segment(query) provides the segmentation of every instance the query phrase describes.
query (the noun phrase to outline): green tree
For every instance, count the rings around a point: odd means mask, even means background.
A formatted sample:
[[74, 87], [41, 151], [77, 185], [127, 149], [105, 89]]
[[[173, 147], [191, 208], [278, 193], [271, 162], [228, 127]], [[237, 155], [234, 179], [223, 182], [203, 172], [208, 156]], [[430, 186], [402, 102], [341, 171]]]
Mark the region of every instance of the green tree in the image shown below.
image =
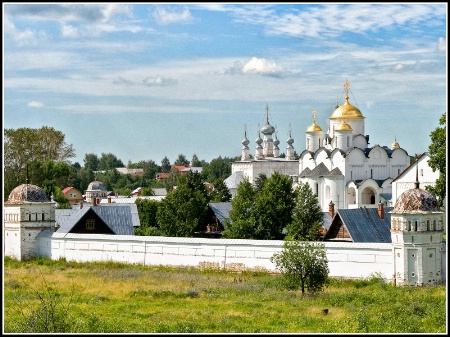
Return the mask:
[[4, 129], [4, 196], [7, 197], [12, 189], [26, 181], [26, 171], [27, 165], [31, 165], [31, 163], [40, 163], [48, 161], [63, 162], [68, 162], [69, 158], [75, 157], [75, 152], [72, 145], [65, 143], [65, 136], [62, 132], [50, 127], [43, 126], [39, 129], [28, 128], [8, 129]]
[[88, 153], [87, 155], [86, 153], [83, 162], [84, 160], [84, 167], [86, 170], [93, 171], [98, 171], [99, 159], [97, 155], [93, 153]]
[[161, 205], [159, 201], [144, 199], [137, 199], [135, 203], [136, 203], [138, 211], [140, 222], [140, 227], [135, 229], [135, 235], [142, 236], [158, 236], [162, 234], [156, 217], [159, 205]]
[[174, 163], [175, 166], [182, 166], [189, 165], [189, 161], [187, 160], [185, 155], [183, 154], [179, 154], [178, 157]]
[[283, 231], [286, 225], [291, 223], [296, 193], [292, 188], [292, 181], [285, 175], [275, 171], [266, 181], [263, 185], [262, 191], [256, 194], [254, 206], [251, 211], [252, 215], [256, 221], [256, 226], [253, 238], [258, 239], [272, 240], [281, 239], [284, 237]]
[[319, 239], [321, 234], [320, 232], [323, 219], [323, 213], [316, 195], [313, 192], [308, 182], [304, 183], [300, 182], [296, 189], [297, 193], [295, 201], [295, 205], [293, 211], [293, 220], [286, 226], [287, 233], [292, 239], [297, 240], [315, 241]]
[[433, 169], [433, 173], [434, 172], [439, 169], [439, 177], [436, 182], [434, 186], [427, 186], [426, 189], [431, 193], [437, 196], [440, 206], [444, 208], [444, 202], [446, 195], [446, 126], [446, 115], [445, 113], [441, 115], [439, 121], [439, 125], [435, 130], [430, 133], [431, 143], [429, 146], [428, 150], [430, 157], [428, 162], [429, 166]]
[[248, 239], [253, 238], [255, 230], [255, 220], [251, 215], [251, 210], [253, 206], [255, 197], [255, 192], [252, 185], [247, 177], [245, 177], [238, 186], [235, 197], [231, 201], [231, 205], [232, 207], [229, 215], [229, 219], [225, 219], [224, 231], [222, 233], [222, 237], [227, 238], [235, 238]]
[[124, 163], [113, 154], [111, 153], [102, 153], [98, 164], [98, 170], [109, 170], [120, 167], [124, 167]]
[[296, 289], [301, 288], [302, 294], [304, 294], [306, 289], [311, 292], [315, 292], [322, 291], [329, 283], [329, 273], [328, 260], [326, 254], [325, 247], [322, 243], [303, 242], [295, 240], [285, 241], [282, 251], [273, 255], [270, 260], [282, 274], [284, 283], [288, 289]]
[[161, 164], [161, 168], [162, 172], [167, 173], [169, 172], [171, 168], [171, 164], [167, 156], [166, 156], [162, 159]]
[[202, 174], [204, 181], [211, 182], [215, 181], [218, 179], [225, 179], [231, 175], [231, 165], [232, 159], [226, 157], [222, 158], [220, 155], [218, 158], [213, 159], [210, 163], [206, 163], [203, 165]]
[[258, 193], [262, 192], [264, 185], [266, 182], [268, 178], [266, 177], [268, 176], [261, 172], [255, 180], [254, 184], [254, 188], [256, 192], [257, 193]]
[[168, 193], [166, 197], [161, 201], [157, 211], [157, 221], [163, 234], [166, 236], [183, 237], [192, 237], [196, 231], [201, 230], [201, 227], [204, 222], [207, 210], [207, 201], [201, 191], [189, 189], [187, 182], [180, 178], [177, 188]]
[[213, 189], [210, 193], [210, 202], [227, 202], [231, 201], [232, 197], [232, 196], [229, 189], [226, 184], [225, 184], [223, 179], [217, 179], [217, 180], [213, 182]]
[[200, 167], [202, 166], [202, 162], [198, 159], [197, 155], [194, 153], [191, 160], [191, 163], [190, 163], [192, 167]]

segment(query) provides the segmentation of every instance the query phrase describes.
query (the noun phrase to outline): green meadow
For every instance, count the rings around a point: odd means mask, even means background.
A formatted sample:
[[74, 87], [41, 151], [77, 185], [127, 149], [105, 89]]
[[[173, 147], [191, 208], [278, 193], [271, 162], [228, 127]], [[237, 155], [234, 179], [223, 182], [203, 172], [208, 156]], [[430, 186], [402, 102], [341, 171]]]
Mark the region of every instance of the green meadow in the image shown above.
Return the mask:
[[49, 332], [70, 333], [447, 333], [446, 286], [426, 287], [395, 287], [375, 275], [365, 280], [332, 279], [323, 292], [302, 294], [300, 290], [289, 290], [284, 288], [280, 275], [262, 271], [246, 271], [238, 273], [211, 269], [132, 265], [108, 262], [80, 263], [39, 258], [23, 261], [4, 258], [4, 333], [45, 333]]

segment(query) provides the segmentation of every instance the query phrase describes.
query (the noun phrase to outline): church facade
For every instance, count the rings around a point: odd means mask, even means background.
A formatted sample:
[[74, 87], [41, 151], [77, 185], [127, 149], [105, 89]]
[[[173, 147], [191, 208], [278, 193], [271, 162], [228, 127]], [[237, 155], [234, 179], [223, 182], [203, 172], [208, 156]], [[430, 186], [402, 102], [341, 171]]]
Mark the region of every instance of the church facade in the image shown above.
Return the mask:
[[350, 84], [346, 80], [344, 84], [345, 102], [341, 105], [336, 105], [335, 109], [328, 119], [328, 124], [326, 133], [316, 122], [316, 111], [313, 110], [313, 122], [305, 131], [306, 147], [300, 154], [297, 160], [294, 156], [293, 140], [290, 136], [287, 140], [286, 155], [283, 159], [279, 157], [278, 139], [271, 139], [276, 130], [270, 125], [267, 116], [267, 122], [260, 130], [264, 137], [257, 137], [256, 142], [255, 156], [250, 159], [248, 138], [244, 136], [241, 160], [232, 164], [232, 175], [226, 182], [233, 195], [239, 181], [238, 176], [246, 177], [253, 183], [261, 172], [268, 177], [276, 171], [290, 176], [294, 182], [294, 187], [299, 183], [308, 183], [317, 196], [323, 211], [327, 211], [330, 203], [335, 204], [335, 208], [349, 209], [363, 207], [376, 208], [380, 201], [387, 207], [392, 206], [392, 181], [404, 170], [410, 165], [410, 158], [406, 150], [402, 149], [396, 139], [389, 146], [379, 145], [369, 146], [369, 135], [365, 135], [365, 117], [359, 109], [350, 103], [349, 98]]

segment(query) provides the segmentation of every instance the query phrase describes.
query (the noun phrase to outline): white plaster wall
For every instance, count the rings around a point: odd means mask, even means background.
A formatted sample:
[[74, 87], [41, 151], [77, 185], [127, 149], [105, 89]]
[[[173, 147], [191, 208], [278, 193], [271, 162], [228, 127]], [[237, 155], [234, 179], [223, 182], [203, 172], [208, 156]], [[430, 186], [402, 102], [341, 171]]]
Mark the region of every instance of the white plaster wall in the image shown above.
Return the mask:
[[[273, 254], [282, 250], [284, 241], [266, 240], [246, 240], [158, 237], [124, 236], [113, 236], [98, 234], [74, 234], [53, 233], [40, 236], [40, 255], [49, 257], [55, 260], [61, 258], [80, 262], [97, 261], [113, 261], [146, 265], [164, 265], [226, 268], [228, 270], [260, 269], [276, 272], [275, 265], [269, 260]], [[392, 244], [386, 243], [358, 243], [336, 242], [323, 242], [329, 261], [330, 277], [357, 278], [365, 278], [378, 274], [387, 280], [392, 280], [394, 271], [392, 252]], [[445, 255], [442, 262], [445, 264]]]

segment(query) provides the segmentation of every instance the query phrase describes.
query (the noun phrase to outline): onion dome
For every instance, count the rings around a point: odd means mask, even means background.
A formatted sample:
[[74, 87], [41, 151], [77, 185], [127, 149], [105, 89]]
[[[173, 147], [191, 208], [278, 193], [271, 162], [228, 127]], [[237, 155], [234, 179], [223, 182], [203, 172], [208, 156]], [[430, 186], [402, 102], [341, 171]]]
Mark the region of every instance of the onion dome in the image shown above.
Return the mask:
[[261, 145], [263, 141], [262, 138], [261, 138], [259, 133], [258, 132], [258, 136], [255, 141], [258, 145]]
[[347, 80], [344, 85], [346, 94], [345, 100], [346, 100], [344, 104], [336, 108], [334, 112], [332, 114], [330, 118], [331, 119], [337, 119], [341, 118], [350, 119], [356, 119], [365, 118], [359, 109], [349, 103], [349, 98], [348, 94], [349, 90], [349, 83]]
[[311, 126], [310, 125], [306, 131], [307, 132], [322, 132], [323, 130], [316, 124], [316, 120], [314, 118], [313, 123]]
[[420, 182], [416, 181], [416, 188], [410, 189], [402, 193], [397, 200], [393, 209], [391, 213], [419, 213], [440, 212], [439, 203], [435, 196], [425, 190], [419, 188], [419, 183]]
[[292, 145], [294, 142], [294, 140], [291, 136], [291, 132], [289, 132], [289, 136], [287, 140], [286, 141], [289, 146], [293, 146]]
[[92, 181], [88, 186], [87, 190], [91, 191], [96, 190], [98, 190], [107, 191], [107, 190], [104, 186], [102, 182], [95, 180], [97, 181]]
[[275, 128], [271, 125], [270, 124], [268, 118], [268, 112], [269, 108], [267, 104], [266, 106], [266, 124], [262, 127], [260, 131], [265, 135], [271, 135], [275, 132]]
[[246, 132], [245, 131], [244, 138], [242, 141], [243, 146], [244, 144], [244, 147], [247, 147], [250, 142], [247, 138]]
[[276, 148], [278, 148], [278, 146], [280, 142], [278, 139], [276, 133], [275, 135], [275, 139], [273, 143]]
[[29, 184], [22, 184], [13, 189], [10, 194], [7, 203], [12, 203], [35, 202], [47, 202], [49, 201], [44, 191], [39, 187], [35, 185]]
[[393, 149], [400, 148], [400, 146], [398, 142], [397, 143], [396, 138], [393, 143], [392, 143], [390, 148]]
[[347, 123], [346, 124], [345, 119], [343, 119], [341, 125], [336, 128], [335, 131], [352, 131], [352, 130], [351, 126]]

